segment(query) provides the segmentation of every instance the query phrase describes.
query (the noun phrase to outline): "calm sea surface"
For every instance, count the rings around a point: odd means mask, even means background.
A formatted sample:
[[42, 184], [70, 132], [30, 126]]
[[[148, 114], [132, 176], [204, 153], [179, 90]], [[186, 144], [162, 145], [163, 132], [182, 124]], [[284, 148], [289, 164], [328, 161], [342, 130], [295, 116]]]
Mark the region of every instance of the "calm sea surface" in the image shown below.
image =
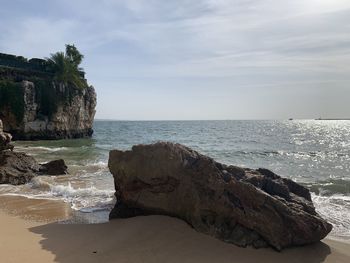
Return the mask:
[[[15, 142], [16, 151], [23, 151], [34, 156], [41, 162], [59, 158], [63, 158], [68, 164], [70, 175], [57, 177], [39, 177], [29, 184], [22, 186], [16, 186], [4, 185], [0, 186], [0, 194], [25, 196], [31, 198], [59, 199], [69, 203], [73, 209], [91, 215], [102, 211], [107, 215], [114, 202], [113, 179], [107, 168], [108, 152], [112, 149], [130, 149], [132, 145], [150, 143], [162, 140], [177, 142], [188, 146], [221, 162], [245, 167], [256, 168], [262, 167], [270, 169], [278, 174], [292, 179], [307, 186], [311, 190], [316, 209], [335, 226], [332, 235], [341, 238], [350, 239], [350, 121], [298, 120], [291, 121], [96, 121], [94, 127], [95, 132], [92, 139], [87, 139], [52, 141]], [[96, 221], [107, 220], [105, 216], [100, 216]]]

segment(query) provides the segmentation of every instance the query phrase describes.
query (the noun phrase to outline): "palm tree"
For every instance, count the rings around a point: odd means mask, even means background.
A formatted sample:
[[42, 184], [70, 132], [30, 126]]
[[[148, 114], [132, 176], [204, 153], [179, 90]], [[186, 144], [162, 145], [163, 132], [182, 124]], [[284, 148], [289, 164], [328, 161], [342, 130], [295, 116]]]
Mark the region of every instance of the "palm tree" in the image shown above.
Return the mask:
[[[72, 85], [77, 88], [82, 89], [87, 86], [86, 80], [83, 78], [82, 74], [83, 72], [79, 65], [83, 57], [75, 47], [70, 45], [66, 45], [66, 52], [58, 52], [51, 54], [50, 58], [46, 58], [48, 64], [54, 74], [54, 80], [58, 82], [63, 83], [66, 85]], [[72, 46], [74, 49], [72, 54]]]

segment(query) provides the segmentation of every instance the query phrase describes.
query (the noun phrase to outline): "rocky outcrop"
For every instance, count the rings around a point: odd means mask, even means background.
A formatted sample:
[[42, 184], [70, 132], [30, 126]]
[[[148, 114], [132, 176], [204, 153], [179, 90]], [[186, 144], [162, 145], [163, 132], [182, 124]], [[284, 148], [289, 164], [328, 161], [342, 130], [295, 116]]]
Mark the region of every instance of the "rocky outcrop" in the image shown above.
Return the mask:
[[40, 173], [48, 175], [60, 175], [67, 174], [67, 167], [64, 160], [63, 159], [59, 159], [59, 160], [50, 161], [50, 162], [42, 164], [39, 170]]
[[9, 149], [13, 150], [13, 145], [10, 144], [12, 139], [12, 138], [11, 134], [3, 132], [3, 127], [2, 120], [0, 120], [0, 151], [6, 150]]
[[[23, 109], [21, 109], [23, 116], [17, 117], [11, 108], [7, 107], [0, 108], [0, 116], [3, 120], [4, 124], [4, 129], [12, 134], [15, 139], [35, 140], [36, 139], [54, 139], [73, 138], [88, 137], [92, 135], [93, 131], [92, 127], [95, 114], [96, 100], [96, 94], [94, 88], [90, 86], [80, 90], [71, 88], [61, 84], [57, 84], [50, 82], [42, 93], [46, 92], [50, 90], [50, 97], [46, 94], [38, 94], [38, 87], [32, 82], [23, 80], [20, 85], [22, 89], [20, 93], [23, 98]], [[52, 101], [48, 102], [49, 98]]]
[[8, 151], [0, 151], [0, 184], [8, 184], [17, 185], [24, 184], [30, 182], [33, 177], [41, 175], [60, 175], [67, 174], [67, 167], [63, 160], [52, 161], [46, 164], [40, 164], [32, 157], [22, 152]]
[[251, 245], [255, 247], [262, 247], [268, 245], [278, 250], [286, 247], [304, 245], [321, 240], [331, 231], [332, 225], [328, 223], [317, 214], [311, 200], [309, 191], [304, 187], [288, 179], [281, 177], [266, 169], [254, 170], [225, 165], [217, 162], [210, 158], [179, 144], [161, 142], [156, 144], [134, 146], [131, 151], [124, 151], [114, 150], [110, 152], [108, 166], [114, 178], [117, 202], [110, 214], [110, 218], [122, 218], [140, 215], [158, 214], [174, 216], [183, 219], [200, 232], [206, 233], [222, 240], [241, 246]]
[[7, 184], [18, 185], [28, 183], [31, 179], [37, 175], [40, 169], [40, 166], [34, 158], [24, 153], [20, 152], [6, 151], [2, 151], [0, 154], [0, 184]]
[[28, 183], [34, 177], [38, 175], [56, 175], [67, 174], [67, 167], [65, 164], [64, 160], [57, 160], [49, 162], [44, 164], [40, 164], [32, 157], [24, 153], [20, 152], [16, 152], [12, 151], [14, 147], [10, 144], [11, 140], [11, 135], [3, 132], [1, 128], [2, 121], [0, 119], [0, 184], [7, 184], [18, 185]]

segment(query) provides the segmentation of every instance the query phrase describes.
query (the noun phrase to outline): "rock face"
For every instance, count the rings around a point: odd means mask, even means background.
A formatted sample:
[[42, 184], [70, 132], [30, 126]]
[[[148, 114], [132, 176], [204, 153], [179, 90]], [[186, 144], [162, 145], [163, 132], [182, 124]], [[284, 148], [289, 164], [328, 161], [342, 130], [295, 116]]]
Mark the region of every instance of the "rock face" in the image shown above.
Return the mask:
[[32, 157], [24, 153], [20, 152], [16, 152], [12, 151], [14, 147], [10, 144], [11, 140], [11, 135], [2, 131], [2, 122], [0, 119], [0, 184], [7, 184], [18, 185], [28, 183], [34, 176], [41, 175], [56, 175], [67, 174], [67, 167], [63, 159], [49, 162], [45, 164], [40, 164]]
[[309, 191], [302, 186], [288, 179], [283, 178], [266, 169], [252, 170], [221, 164], [182, 145], [163, 142], [150, 145], [138, 145], [133, 147], [131, 151], [112, 150], [110, 153], [108, 166], [114, 178], [117, 202], [110, 214], [110, 218], [122, 218], [140, 215], [159, 214], [174, 216], [186, 221], [198, 231], [208, 234], [225, 241], [241, 246], [251, 245], [255, 247], [261, 247], [269, 245], [278, 250], [291, 246], [297, 246], [312, 243], [322, 239], [332, 230], [332, 225], [328, 223], [317, 214], [312, 203]]
[[6, 150], [9, 149], [13, 150], [13, 146], [10, 143], [12, 139], [12, 138], [11, 134], [3, 132], [3, 127], [2, 120], [0, 120], [0, 151]]
[[25, 153], [9, 151], [0, 151], [0, 184], [7, 184], [18, 185], [28, 183], [32, 178], [38, 174], [40, 166], [33, 157], [26, 155]]
[[24, 153], [20, 152], [8, 151], [0, 151], [0, 184], [7, 184], [18, 185], [28, 183], [34, 177], [40, 175], [60, 175], [67, 174], [67, 167], [63, 160], [52, 161], [48, 163], [44, 164], [40, 164], [32, 157]]
[[[58, 85], [53, 83], [48, 88], [53, 89], [54, 96], [58, 95], [69, 97], [69, 99], [56, 102], [55, 109], [53, 113], [49, 115], [42, 114], [43, 111], [38, 100], [39, 94], [37, 94], [35, 86], [31, 81], [21, 81], [24, 110], [20, 121], [10, 109], [5, 108], [0, 111], [0, 116], [3, 120], [4, 124], [4, 129], [12, 134], [15, 139], [35, 140], [36, 139], [53, 139], [74, 138], [87, 137], [91, 136], [93, 132], [92, 127], [95, 114], [96, 100], [96, 94], [94, 88], [90, 86], [82, 90], [78, 90], [70, 89], [70, 95], [61, 95], [66, 93], [69, 88], [62, 84]], [[45, 105], [50, 109], [51, 105]], [[41, 99], [45, 102], [45, 97]]]
[[47, 163], [41, 164], [40, 170], [40, 173], [48, 175], [60, 175], [67, 174], [67, 167], [63, 159], [61, 159], [57, 160], [51, 161]]

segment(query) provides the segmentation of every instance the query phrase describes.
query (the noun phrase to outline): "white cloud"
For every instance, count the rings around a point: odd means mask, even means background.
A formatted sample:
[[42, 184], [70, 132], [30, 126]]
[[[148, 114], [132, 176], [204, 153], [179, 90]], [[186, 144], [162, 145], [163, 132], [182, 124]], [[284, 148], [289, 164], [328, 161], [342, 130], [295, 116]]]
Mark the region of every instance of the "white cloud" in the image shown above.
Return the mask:
[[64, 48], [64, 43], [76, 40], [71, 33], [78, 29], [78, 25], [75, 21], [63, 20], [50, 20], [30, 17], [19, 21], [6, 29], [3, 29], [1, 36], [0, 47], [3, 52], [36, 56], [47, 56], [51, 53]]
[[[122, 78], [174, 79], [197, 78], [196, 87], [205, 86], [208, 77], [228, 80], [221, 84], [226, 87], [262, 87], [268, 91], [268, 87], [302, 85], [306, 89], [318, 86], [350, 85], [350, 1], [346, 0], [206, 0], [179, 0], [175, 1], [153, 0], [148, 1], [136, 0], [99, 0], [58, 0], [32, 7], [31, 13], [24, 7], [19, 9], [9, 5], [8, 10], [0, 11], [2, 22], [0, 26], [0, 47], [2, 51], [30, 56], [46, 56], [51, 52], [63, 49], [65, 43], [76, 43], [86, 56], [86, 68], [90, 81], [98, 86], [114, 83]], [[173, 84], [165, 85], [161, 84], [158, 89], [165, 89]], [[11, 14], [16, 13], [16, 18]]]

